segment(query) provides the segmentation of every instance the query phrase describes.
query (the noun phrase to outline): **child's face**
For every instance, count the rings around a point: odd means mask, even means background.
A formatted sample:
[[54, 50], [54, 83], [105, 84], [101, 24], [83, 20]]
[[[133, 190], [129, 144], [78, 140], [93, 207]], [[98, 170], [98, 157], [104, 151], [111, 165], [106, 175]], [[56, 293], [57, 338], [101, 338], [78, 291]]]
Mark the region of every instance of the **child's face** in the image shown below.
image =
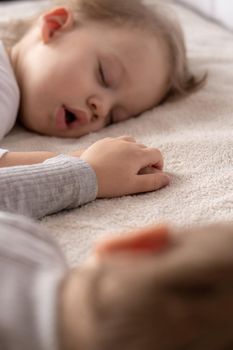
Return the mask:
[[22, 104], [20, 116], [22, 123], [31, 130], [44, 134], [65, 137], [79, 137], [90, 132], [94, 132], [112, 123], [116, 123], [137, 115], [159, 103], [165, 92], [168, 75], [165, 50], [162, 44], [154, 38], [138, 30], [131, 30], [124, 28], [118, 28], [114, 29], [94, 23], [88, 23], [82, 27], [74, 27], [72, 19], [66, 28], [50, 28], [51, 23], [48, 16], [43, 18], [43, 23], [35, 27], [14, 49], [18, 54], [16, 69], [18, 80], [22, 94]]

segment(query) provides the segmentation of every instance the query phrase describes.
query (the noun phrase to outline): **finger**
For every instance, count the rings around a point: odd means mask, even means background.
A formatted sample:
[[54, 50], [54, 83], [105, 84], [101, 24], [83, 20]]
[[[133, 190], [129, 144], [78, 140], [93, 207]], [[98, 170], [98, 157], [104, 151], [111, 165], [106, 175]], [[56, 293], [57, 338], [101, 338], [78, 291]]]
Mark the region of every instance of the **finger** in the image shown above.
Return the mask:
[[170, 181], [170, 177], [164, 173], [160, 172], [161, 173], [149, 174], [141, 175], [137, 175], [137, 178], [135, 182], [135, 186], [134, 193], [140, 193], [154, 191], [169, 185]]
[[109, 239], [105, 239], [103, 242], [98, 242], [95, 248], [95, 254], [99, 256], [103, 256], [117, 253], [126, 252], [130, 253], [137, 252], [135, 253], [144, 252], [152, 253], [158, 252], [170, 246], [172, 241], [169, 228], [164, 225], [152, 225], [154, 226], [143, 227], [130, 232], [126, 232], [124, 235], [118, 236]]
[[[141, 169], [138, 173], [139, 175], [148, 174], [161, 173], [161, 171], [161, 170], [151, 166], [148, 166], [148, 167]], [[171, 178], [170, 175], [171, 177], [171, 173], [164, 171], [162, 173], [166, 175], [170, 178]]]
[[141, 168], [145, 168], [149, 166], [152, 166], [160, 170], [162, 170], [164, 166], [164, 162], [162, 154], [159, 149], [153, 148], [144, 148], [146, 149], [142, 149], [143, 153], [142, 158]]
[[141, 175], [146, 174], [153, 174], [159, 172], [160, 172], [160, 170], [154, 167], [149, 166], [147, 167], [142, 169], [137, 173]]
[[135, 138], [131, 136], [127, 135], [124, 135], [117, 138], [120, 140], [122, 140], [132, 142], [136, 142]]
[[146, 145], [137, 143], [137, 147], [138, 146], [143, 149], [148, 148]]

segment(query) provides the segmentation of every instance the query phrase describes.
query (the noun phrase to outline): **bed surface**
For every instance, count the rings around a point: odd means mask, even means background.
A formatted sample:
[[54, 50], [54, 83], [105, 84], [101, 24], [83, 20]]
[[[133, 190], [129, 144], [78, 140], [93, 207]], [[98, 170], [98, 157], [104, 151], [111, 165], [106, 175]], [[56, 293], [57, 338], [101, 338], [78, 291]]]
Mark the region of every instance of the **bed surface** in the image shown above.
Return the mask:
[[[53, 150], [63, 153], [68, 151], [86, 147], [101, 138], [109, 136], [115, 137], [124, 134], [133, 135], [138, 141], [161, 149], [165, 158], [166, 170], [172, 174], [172, 181], [170, 186], [157, 192], [107, 200], [97, 200], [73, 211], [67, 211], [42, 219], [40, 225], [50, 230], [50, 234], [60, 242], [71, 264], [80, 263], [89, 253], [96, 239], [136, 227], [163, 221], [176, 225], [187, 226], [223, 221], [228, 222], [233, 222], [233, 34], [217, 25], [202, 18], [180, 5], [173, 5], [182, 22], [187, 39], [188, 53], [192, 64], [201, 71], [208, 71], [209, 75], [208, 82], [205, 88], [188, 98], [177, 102], [171, 102], [146, 113], [135, 119], [104, 129], [97, 133], [90, 134], [80, 139], [62, 139], [37, 136], [29, 132], [17, 127], [1, 142], [1, 147], [5, 147], [11, 150], [26, 151], [33, 150]], [[42, 6], [40, 1], [0, 4], [0, 21], [17, 16], [23, 16], [33, 13], [35, 6]], [[18, 9], [12, 12], [13, 7]]]

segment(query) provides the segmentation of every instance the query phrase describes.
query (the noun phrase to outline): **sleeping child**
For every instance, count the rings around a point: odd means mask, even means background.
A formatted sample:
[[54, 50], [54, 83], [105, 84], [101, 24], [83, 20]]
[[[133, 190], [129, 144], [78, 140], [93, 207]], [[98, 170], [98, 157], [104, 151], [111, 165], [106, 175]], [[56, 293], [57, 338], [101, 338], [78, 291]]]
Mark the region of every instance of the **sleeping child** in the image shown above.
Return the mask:
[[[165, 13], [160, 3], [152, 9], [140, 0], [71, 0], [62, 2], [36, 19], [20, 40], [10, 47], [0, 44], [0, 109], [1, 113], [0, 138], [4, 137], [13, 127], [17, 119], [28, 129], [41, 134], [62, 137], [79, 137], [91, 132], [95, 132], [108, 125], [126, 120], [139, 114], [159, 104], [171, 95], [185, 95], [200, 87], [204, 79], [197, 79], [189, 70], [182, 32], [177, 24]], [[132, 138], [127, 136], [109, 140], [103, 140], [85, 151], [72, 152], [68, 155], [58, 155], [52, 152], [13, 152], [1, 150], [0, 165], [5, 170], [4, 177], [17, 171], [33, 173], [29, 168], [35, 169], [33, 181], [25, 181], [38, 188], [38, 192], [32, 194], [29, 201], [38, 199], [38, 194], [53, 190], [57, 193], [65, 178], [69, 178], [69, 187], [75, 186], [71, 196], [62, 208], [77, 206], [97, 197], [109, 197], [155, 190], [168, 184], [170, 178], [162, 170], [162, 156], [159, 150], [139, 144]], [[84, 197], [80, 200], [76, 200], [81, 192]], [[60, 198], [59, 211], [62, 206], [63, 198]], [[50, 212], [56, 212], [57, 208], [50, 208]], [[13, 193], [18, 195], [24, 191], [20, 190]], [[32, 193], [30, 188], [25, 193]], [[64, 174], [60, 177], [61, 168]], [[50, 172], [56, 177], [49, 176]], [[27, 165], [27, 169], [20, 166]]]
[[[182, 32], [177, 24], [162, 9], [161, 3], [152, 9], [140, 0], [73, 0], [60, 2], [58, 6], [49, 10], [34, 21], [20, 40], [10, 47], [0, 42], [0, 105], [1, 115], [0, 138], [4, 137], [13, 127], [17, 118], [27, 129], [41, 134], [62, 137], [78, 137], [138, 115], [148, 109], [158, 105], [170, 95], [185, 95], [197, 89], [203, 81], [195, 77], [189, 70]], [[9, 191], [5, 185], [10, 173], [14, 177], [14, 189], [15, 205], [19, 213], [20, 197], [30, 193], [27, 210], [21, 206], [21, 213], [37, 217], [82, 204], [99, 197], [111, 197], [156, 190], [168, 184], [170, 179], [163, 171], [163, 159], [159, 150], [139, 144], [131, 137], [125, 136], [120, 138], [102, 140], [85, 151], [77, 151], [67, 155], [59, 155], [52, 152], [12, 152], [0, 149], [0, 166], [4, 168], [4, 173], [0, 172], [1, 193]], [[2, 196], [0, 206], [12, 211], [7, 192], [6, 197]], [[63, 198], [58, 189], [67, 183], [67, 198]], [[37, 200], [43, 197], [40, 193], [44, 194], [43, 209], [38, 211]], [[30, 182], [32, 188], [23, 189], [25, 181], [27, 187]], [[47, 205], [48, 209], [44, 203], [56, 203], [55, 207]]]

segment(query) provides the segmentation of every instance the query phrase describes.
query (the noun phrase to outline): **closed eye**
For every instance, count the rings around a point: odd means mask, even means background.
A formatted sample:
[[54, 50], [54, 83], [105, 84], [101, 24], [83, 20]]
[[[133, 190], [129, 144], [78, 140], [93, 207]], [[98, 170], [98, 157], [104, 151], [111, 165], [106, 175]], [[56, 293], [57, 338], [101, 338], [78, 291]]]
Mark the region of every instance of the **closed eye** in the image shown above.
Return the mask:
[[104, 71], [103, 67], [101, 63], [99, 63], [99, 73], [101, 82], [105, 87], [109, 87], [109, 84], [107, 82]]

